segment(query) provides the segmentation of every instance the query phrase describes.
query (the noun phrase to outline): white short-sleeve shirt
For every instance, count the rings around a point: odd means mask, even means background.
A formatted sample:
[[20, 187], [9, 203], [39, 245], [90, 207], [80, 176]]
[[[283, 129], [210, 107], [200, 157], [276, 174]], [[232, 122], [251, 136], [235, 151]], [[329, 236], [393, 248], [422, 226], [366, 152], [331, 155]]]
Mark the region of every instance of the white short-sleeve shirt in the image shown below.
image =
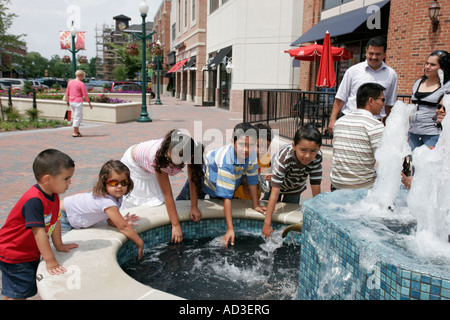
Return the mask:
[[[385, 99], [385, 105], [389, 106], [393, 106], [397, 99], [397, 73], [390, 67], [389, 67], [383, 62], [378, 70], [373, 70], [366, 60], [349, 68], [344, 75], [344, 76], [336, 94], [336, 98], [343, 101], [344, 105], [341, 111], [345, 114], [348, 114], [357, 109], [356, 98], [357, 91], [361, 85], [371, 82], [381, 84], [386, 90], [384, 91]], [[379, 116], [374, 116], [375, 118], [380, 119], [386, 117], [385, 109], [383, 108]]]

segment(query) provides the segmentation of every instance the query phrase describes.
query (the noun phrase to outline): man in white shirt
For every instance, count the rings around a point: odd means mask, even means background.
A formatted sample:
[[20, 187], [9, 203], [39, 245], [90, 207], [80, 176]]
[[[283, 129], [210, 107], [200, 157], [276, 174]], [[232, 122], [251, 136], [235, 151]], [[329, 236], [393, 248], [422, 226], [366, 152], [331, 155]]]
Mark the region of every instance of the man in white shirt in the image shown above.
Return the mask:
[[356, 94], [359, 87], [363, 84], [371, 82], [381, 84], [385, 89], [384, 93], [386, 101], [385, 107], [379, 115], [373, 116], [377, 119], [383, 119], [388, 116], [392, 107], [395, 103], [397, 99], [397, 75], [395, 71], [384, 63], [386, 55], [387, 44], [385, 39], [381, 37], [376, 37], [369, 40], [366, 47], [366, 60], [351, 67], [345, 73], [341, 83], [337, 92], [335, 98], [328, 128], [329, 133], [333, 133], [333, 128], [336, 121], [339, 117], [350, 113], [357, 108], [356, 103]]

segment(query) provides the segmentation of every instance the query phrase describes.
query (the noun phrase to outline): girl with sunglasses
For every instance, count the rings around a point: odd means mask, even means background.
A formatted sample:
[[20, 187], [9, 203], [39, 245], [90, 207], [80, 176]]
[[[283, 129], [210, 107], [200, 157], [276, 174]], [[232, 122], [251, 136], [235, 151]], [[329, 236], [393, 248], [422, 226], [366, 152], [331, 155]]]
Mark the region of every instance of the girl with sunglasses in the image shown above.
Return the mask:
[[164, 138], [142, 142], [129, 148], [125, 153], [121, 161], [129, 167], [131, 172], [131, 177], [135, 184], [134, 190], [124, 199], [121, 209], [123, 210], [134, 207], [141, 206], [158, 206], [164, 203], [166, 207], [172, 227], [172, 232], [171, 241], [177, 243], [182, 241], [182, 233], [174, 198], [169, 177], [179, 174], [186, 166], [190, 190], [192, 190], [190, 216], [193, 221], [199, 221], [202, 214], [197, 205], [198, 201], [197, 191], [199, 193], [203, 185], [203, 146], [184, 134], [179, 130], [170, 130]]
[[144, 243], [132, 226], [137, 224], [139, 217], [128, 213], [123, 217], [119, 210], [124, 196], [130, 193], [133, 189], [133, 184], [128, 167], [118, 160], [110, 160], [103, 165], [100, 171], [98, 180], [93, 188], [93, 192], [76, 194], [65, 198], [60, 202], [61, 218], [61, 228], [64, 233], [74, 228], [78, 229], [83, 228], [87, 228], [99, 222], [106, 220], [110, 226], [115, 227], [129, 239], [135, 243], [138, 248], [138, 259], [141, 259], [143, 255]]

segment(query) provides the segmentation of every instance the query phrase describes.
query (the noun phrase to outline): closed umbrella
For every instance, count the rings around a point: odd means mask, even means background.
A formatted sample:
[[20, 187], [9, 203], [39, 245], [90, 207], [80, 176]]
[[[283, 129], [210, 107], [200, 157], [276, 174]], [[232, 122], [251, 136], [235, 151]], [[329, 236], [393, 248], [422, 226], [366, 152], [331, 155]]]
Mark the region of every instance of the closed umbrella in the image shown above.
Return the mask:
[[336, 86], [336, 77], [334, 68], [334, 64], [332, 56], [331, 47], [330, 36], [328, 31], [327, 31], [324, 38], [323, 49], [320, 61], [319, 70], [316, 82], [316, 86], [320, 88], [330, 88]]

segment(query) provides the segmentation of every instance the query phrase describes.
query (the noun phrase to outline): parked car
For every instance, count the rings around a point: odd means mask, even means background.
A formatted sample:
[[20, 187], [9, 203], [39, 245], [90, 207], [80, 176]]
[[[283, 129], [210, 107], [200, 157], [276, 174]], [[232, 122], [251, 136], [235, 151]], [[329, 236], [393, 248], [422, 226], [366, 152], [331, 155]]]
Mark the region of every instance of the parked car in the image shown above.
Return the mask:
[[27, 80], [22, 78], [2, 78], [0, 80], [9, 82], [11, 84], [12, 88], [17, 89], [23, 90], [24, 87]]
[[[142, 92], [142, 88], [141, 85], [134, 82], [128, 81], [114, 81], [112, 84], [110, 92], [118, 92], [116, 88], [120, 86], [119, 90], [123, 92], [124, 91], [137, 91]], [[155, 98], [155, 95], [151, 88], [147, 87], [145, 91], [151, 95], [151, 99]], [[123, 87], [123, 85], [125, 85], [128, 87]]]
[[129, 83], [125, 84], [118, 84], [114, 85], [111, 91], [112, 92], [126, 92], [133, 91], [140, 92], [142, 91], [142, 87], [140, 85], [133, 83]]
[[7, 90], [11, 87], [11, 83], [7, 81], [3, 80], [0, 80], [0, 89], [3, 90]]
[[37, 80], [30, 80], [32, 83], [33, 88], [37, 89], [40, 90], [38, 89], [44, 90], [48, 90], [49, 88], [49, 86], [44, 84], [41, 84], [41, 82]]

